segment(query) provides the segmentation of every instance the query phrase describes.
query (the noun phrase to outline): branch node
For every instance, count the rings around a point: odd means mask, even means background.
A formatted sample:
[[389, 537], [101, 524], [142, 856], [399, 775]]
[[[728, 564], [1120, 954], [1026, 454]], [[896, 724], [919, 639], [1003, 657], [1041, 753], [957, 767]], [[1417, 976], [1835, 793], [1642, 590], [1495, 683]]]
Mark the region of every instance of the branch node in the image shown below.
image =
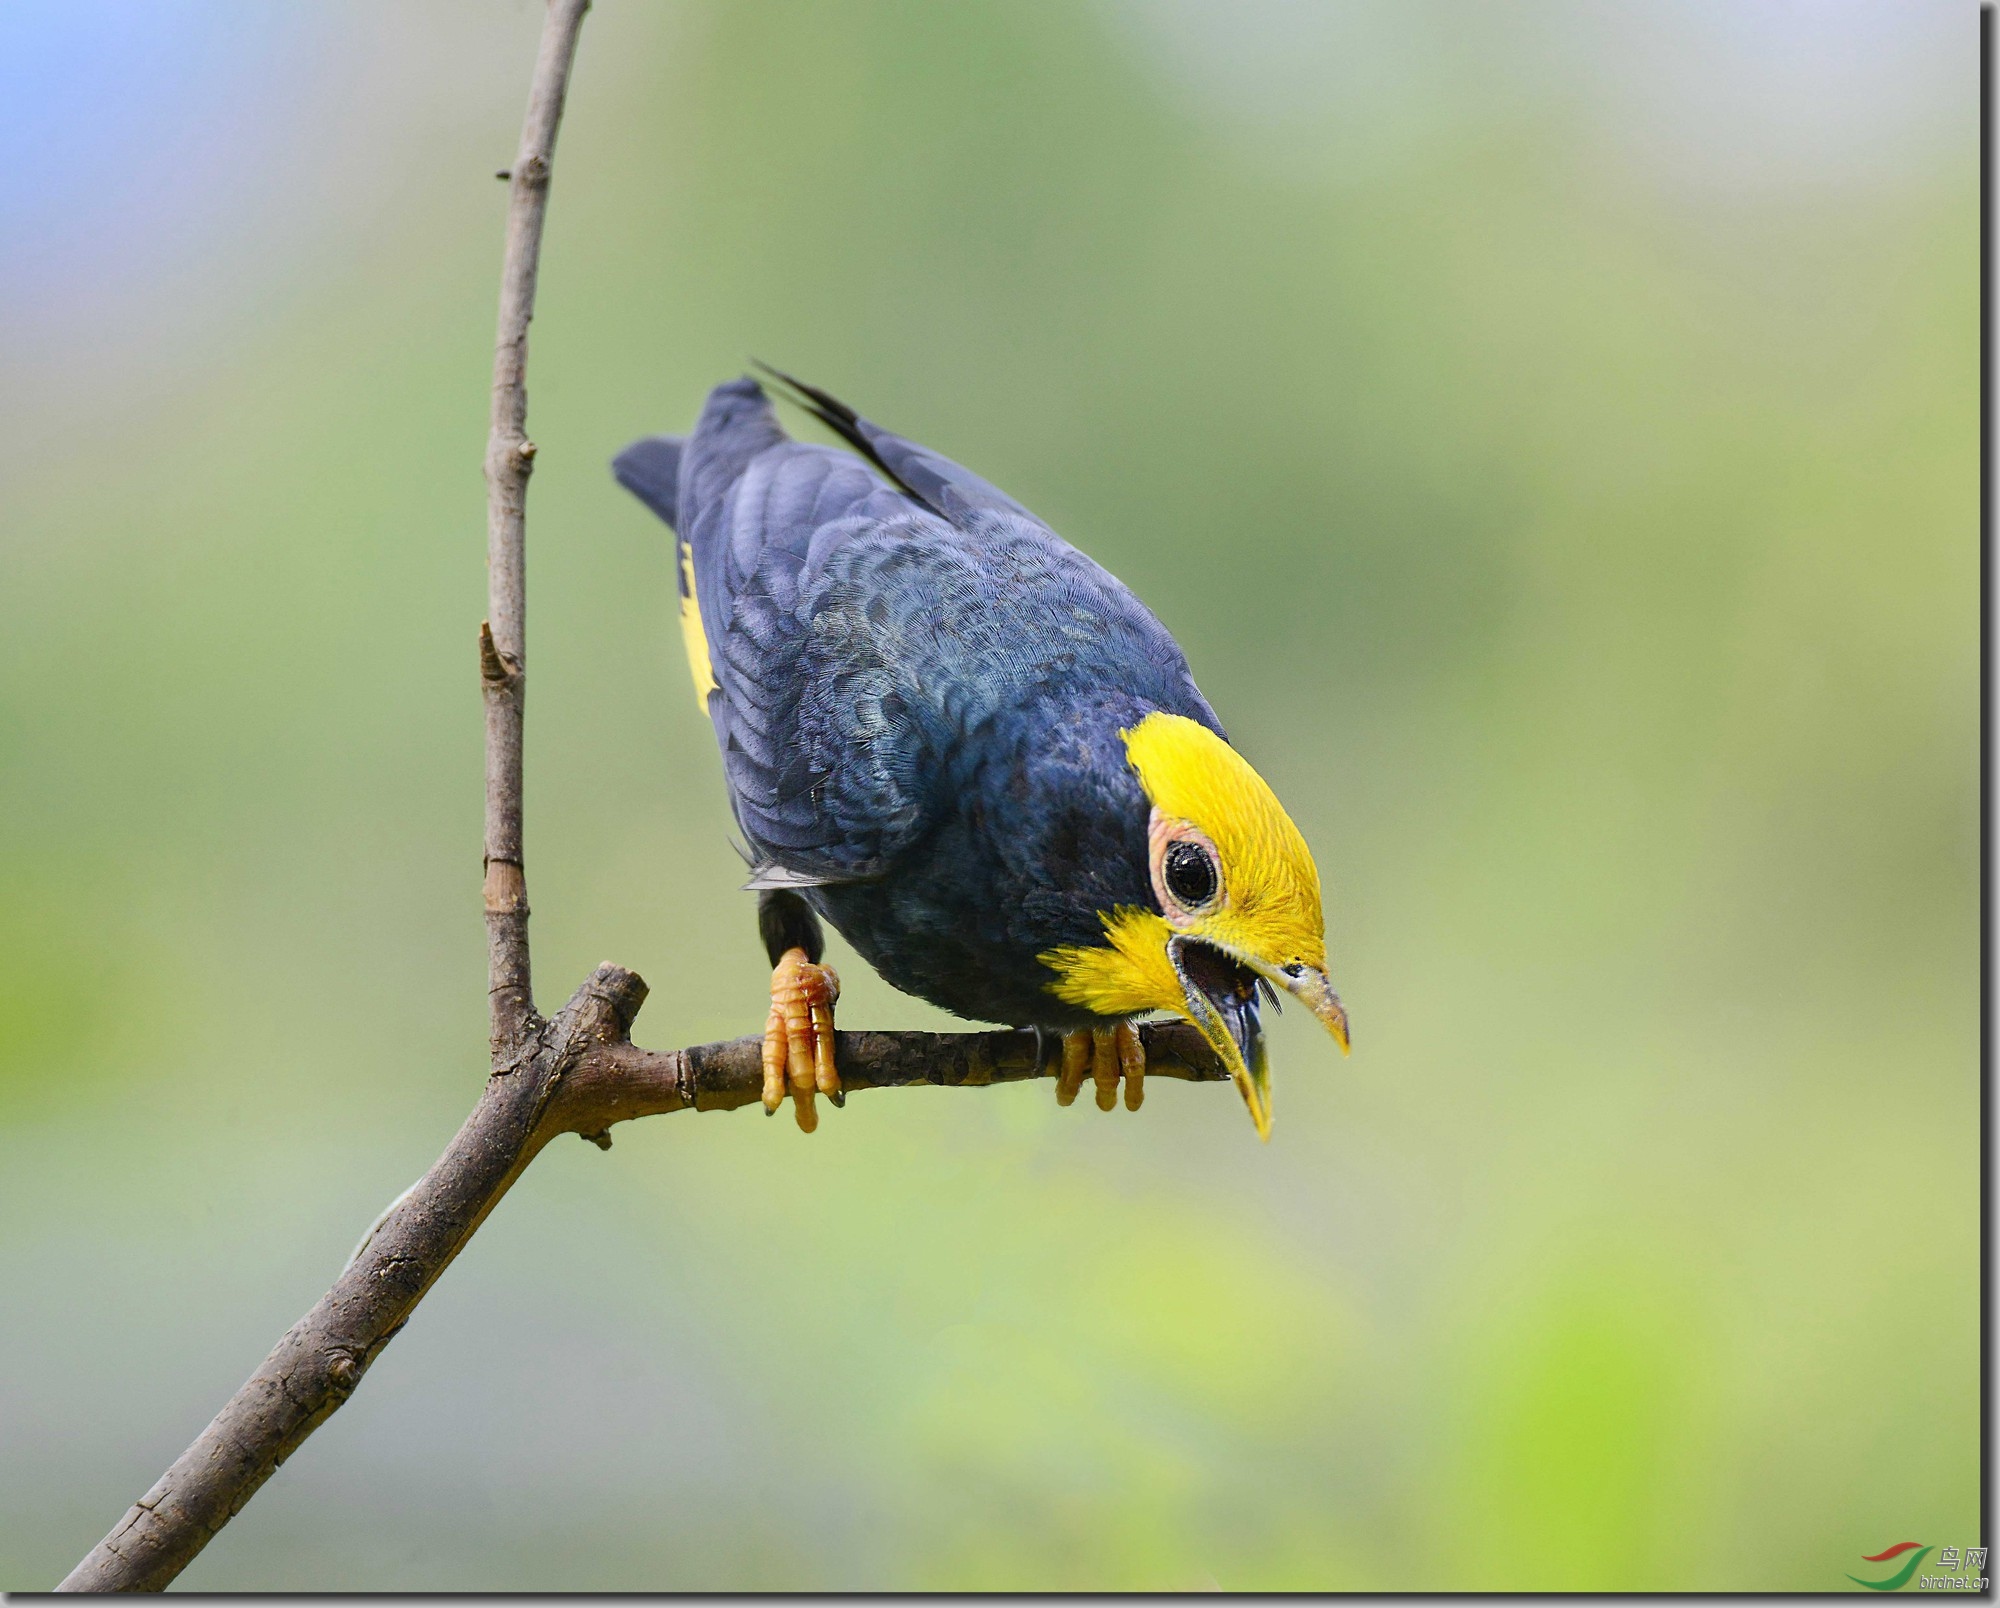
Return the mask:
[[579, 991], [600, 1001], [610, 1013], [618, 1039], [627, 1036], [649, 992], [649, 987], [639, 975], [610, 962], [604, 962], [597, 968]]
[[607, 1151], [612, 1148], [612, 1139], [609, 1131], [601, 1131], [579, 1134], [580, 1138], [602, 1150]]
[[491, 685], [502, 686], [515, 680], [522, 672], [519, 659], [499, 651], [493, 635], [490, 621], [482, 621], [479, 634], [479, 646], [482, 680]]
[[353, 1356], [343, 1351], [333, 1354], [327, 1366], [327, 1381], [332, 1390], [344, 1398], [357, 1387], [361, 1376], [361, 1370]]
[[[535, 448], [524, 439], [527, 402], [524, 377], [553, 152], [586, 0], [549, 0], [515, 164], [497, 175], [510, 182], [487, 442], [488, 620], [480, 625], [479, 650], [486, 721], [485, 888], [491, 1035], [497, 1069], [456, 1139], [412, 1193], [417, 1205], [378, 1226], [392, 1241], [362, 1251], [140, 1503], [60, 1582], [59, 1591], [161, 1591], [171, 1582], [327, 1415], [342, 1405], [368, 1367], [540, 1146], [542, 1111], [611, 1022], [629, 1022], [644, 986], [620, 973], [604, 1001], [584, 1000], [555, 1037], [533, 1008], [529, 982], [525, 885], [521, 863], [522, 722], [524, 697], [524, 491]], [[595, 1116], [584, 1125], [602, 1132], [608, 1122]]]
[[485, 910], [490, 914], [527, 914], [524, 869], [518, 861], [489, 857], [486, 861], [483, 893]]

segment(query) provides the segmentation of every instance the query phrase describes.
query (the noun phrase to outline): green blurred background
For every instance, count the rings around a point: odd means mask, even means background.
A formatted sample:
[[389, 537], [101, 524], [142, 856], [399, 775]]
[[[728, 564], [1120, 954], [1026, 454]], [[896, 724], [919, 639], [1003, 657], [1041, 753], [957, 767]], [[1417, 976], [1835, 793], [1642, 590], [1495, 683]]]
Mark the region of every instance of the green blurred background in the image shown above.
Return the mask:
[[[336, 1416], [181, 1579], [192, 1588], [1836, 1588], [1888, 1543], [1979, 1541], [1976, 21], [1971, 4], [824, 3], [599, 5], [587, 22], [558, 161], [533, 351], [528, 838], [542, 1004], [612, 957], [653, 984], [637, 1036], [662, 1047], [753, 1030], [766, 982], [707, 729], [687, 692], [664, 535], [604, 467], [632, 435], [688, 426], [708, 385], [764, 356], [976, 467], [1132, 584], [1186, 645], [1205, 690], [1315, 845], [1357, 1050], [1345, 1063], [1296, 1011], [1275, 1026], [1276, 1136], [1265, 1148], [1228, 1090], [1163, 1083], [1138, 1117], [1056, 1109], [1049, 1085], [860, 1097], [810, 1139], [751, 1113], [650, 1121], [545, 1154]], [[541, 10], [531, 3], [277, 7], [48, 1], [0, 10], [0, 426], [0, 1587], [53, 1584], [146, 1487], [330, 1280], [368, 1219], [432, 1160], [477, 1093], [484, 1054], [475, 629], [483, 611], [483, 441], [503, 202]], [[848, 1025], [940, 1025], [846, 956]]]

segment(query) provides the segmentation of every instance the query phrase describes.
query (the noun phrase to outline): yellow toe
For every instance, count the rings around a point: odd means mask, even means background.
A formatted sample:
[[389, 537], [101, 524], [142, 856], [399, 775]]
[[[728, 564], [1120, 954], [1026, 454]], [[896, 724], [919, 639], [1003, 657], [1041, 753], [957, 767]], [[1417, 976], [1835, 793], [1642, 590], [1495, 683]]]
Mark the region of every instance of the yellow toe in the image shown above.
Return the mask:
[[836, 1065], [835, 1005], [840, 982], [832, 969], [812, 963], [800, 947], [786, 951], [774, 970], [771, 985], [772, 1004], [763, 1049], [764, 1105], [771, 1112], [790, 1094], [799, 1128], [808, 1134], [817, 1128], [816, 1096], [824, 1092], [838, 1104], [843, 1093]]

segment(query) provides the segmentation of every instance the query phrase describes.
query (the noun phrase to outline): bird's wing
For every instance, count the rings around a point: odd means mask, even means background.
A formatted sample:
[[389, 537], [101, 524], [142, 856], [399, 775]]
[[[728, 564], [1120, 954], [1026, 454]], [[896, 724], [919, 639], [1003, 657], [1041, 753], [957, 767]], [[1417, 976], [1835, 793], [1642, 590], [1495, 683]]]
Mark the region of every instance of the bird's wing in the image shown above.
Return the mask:
[[924, 813], [923, 735], [905, 707], [874, 685], [869, 666], [848, 665], [840, 688], [825, 686], [826, 667], [808, 665], [812, 629], [806, 606], [812, 579], [831, 553], [860, 536], [880, 537], [926, 515], [903, 493], [846, 451], [794, 442], [785, 436], [757, 382], [742, 379], [716, 388], [681, 456], [675, 498], [715, 690], [707, 697], [738, 822], [755, 855], [752, 886], [808, 886], [875, 876], [920, 824]]
[[685, 444], [657, 438], [631, 446], [614, 465], [620, 479], [679, 532], [683, 622], [697, 688], [716, 730], [736, 818], [752, 850], [752, 886], [805, 887], [877, 877], [932, 821], [943, 766], [960, 736], [1005, 710], [1078, 686], [1107, 686], [1220, 730], [1170, 633], [1122, 584], [989, 484], [928, 449], [878, 430], [822, 393], [792, 384], [865, 458], [787, 438], [758, 382], [746, 378], [716, 387]]
[[[1066, 542], [1030, 511], [979, 476], [936, 451], [882, 429], [822, 389], [760, 364], [804, 408], [859, 452], [913, 501], [970, 538], [967, 552], [984, 573], [977, 591], [983, 613], [993, 618], [1005, 612], [1005, 598], [1034, 579], [1067, 597], [1071, 620], [1091, 620], [1079, 653], [1062, 652], [1075, 672], [1093, 674], [1222, 732], [1220, 724], [1195, 685], [1178, 642], [1122, 582]], [[1042, 639], [1069, 635], [1069, 621], [1057, 616], [1024, 635]], [[979, 665], [982, 680], [1005, 683], [1007, 668], [989, 656]], [[1030, 683], [1050, 667], [1027, 665]], [[999, 654], [1010, 657], [1012, 644], [997, 644]], [[931, 585], [950, 585], [942, 575], [932, 575]]]

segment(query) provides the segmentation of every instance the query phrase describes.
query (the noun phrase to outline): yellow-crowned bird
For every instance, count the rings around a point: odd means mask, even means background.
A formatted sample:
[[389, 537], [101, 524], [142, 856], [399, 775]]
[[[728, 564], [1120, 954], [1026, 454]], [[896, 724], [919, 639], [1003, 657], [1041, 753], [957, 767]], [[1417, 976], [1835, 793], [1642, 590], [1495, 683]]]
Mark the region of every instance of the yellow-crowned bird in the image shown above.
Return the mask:
[[774, 968], [764, 1058], [766, 1110], [791, 1093], [801, 1128], [816, 1126], [815, 1092], [841, 1098], [833, 1051], [834, 971], [822, 964], [822, 916], [891, 984], [964, 1017], [1063, 1033], [1058, 1099], [1070, 1104], [1088, 1071], [1107, 1111], [1123, 1076], [1128, 1108], [1140, 1105], [1144, 1060], [1132, 1019], [1163, 1011], [1191, 1020], [1229, 1070], [1264, 1137], [1272, 1114], [1258, 999], [1284, 989], [1304, 1002], [1346, 1050], [1347, 1020], [1327, 974], [1319, 876], [1303, 837], [1264, 781], [1230, 745], [1173, 638], [1125, 586], [998, 489], [934, 452], [880, 429], [822, 391], [767, 371], [859, 455], [788, 439], [757, 380], [729, 381], [712, 391], [691, 436], [641, 439], [615, 459], [615, 476], [676, 531], [681, 623], [698, 700], [714, 726], [735, 818], [749, 847], [762, 936]]

